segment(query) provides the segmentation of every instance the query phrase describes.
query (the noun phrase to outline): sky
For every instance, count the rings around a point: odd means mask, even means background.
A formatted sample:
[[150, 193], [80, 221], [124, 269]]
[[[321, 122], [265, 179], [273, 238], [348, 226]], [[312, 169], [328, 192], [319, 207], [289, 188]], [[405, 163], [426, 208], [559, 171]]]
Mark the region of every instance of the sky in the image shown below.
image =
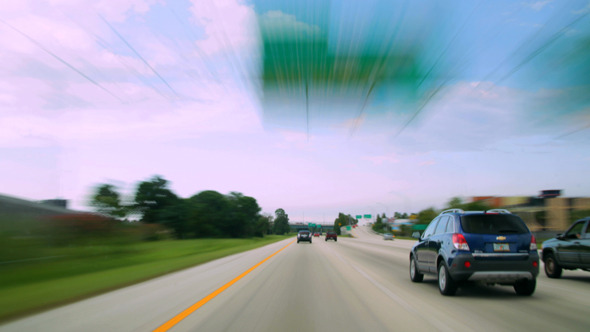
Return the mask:
[[[340, 211], [350, 215], [420, 211], [428, 207], [443, 208], [452, 197], [491, 196], [535, 196], [543, 189], [561, 189], [567, 197], [590, 196], [590, 19], [590, 1], [373, 1], [238, 1], [73, 0], [23, 1], [0, 0], [0, 193], [33, 200], [67, 198], [71, 208], [90, 211], [89, 198], [97, 184], [115, 184], [124, 196], [131, 200], [138, 183], [159, 174], [170, 182], [170, 189], [185, 199], [206, 189], [226, 194], [236, 191], [255, 198], [266, 214], [283, 207], [292, 221], [331, 223]], [[310, 81], [306, 98], [304, 82], [266, 81], [264, 62], [271, 55], [262, 42], [291, 34], [324, 39], [330, 58], [347, 59], [340, 68], [355, 64], [352, 58], [378, 54], [392, 68], [389, 79], [370, 88], [370, 81], [353, 81], [346, 78]], [[400, 55], [410, 56], [416, 77], [401, 82]]]

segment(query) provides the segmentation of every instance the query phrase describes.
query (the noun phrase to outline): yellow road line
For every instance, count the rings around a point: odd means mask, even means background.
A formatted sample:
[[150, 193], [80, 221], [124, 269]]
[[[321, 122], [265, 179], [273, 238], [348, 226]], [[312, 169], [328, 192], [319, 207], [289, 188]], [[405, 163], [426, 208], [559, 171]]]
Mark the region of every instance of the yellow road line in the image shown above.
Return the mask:
[[156, 332], [162, 332], [167, 331], [188, 316], [212, 299], [214, 298], [228, 288], [255, 269], [274, 256], [286, 248], [290, 245], [296, 241], [293, 240], [288, 244], [252, 267], [240, 275], [205, 297], [165, 323], [153, 331]]

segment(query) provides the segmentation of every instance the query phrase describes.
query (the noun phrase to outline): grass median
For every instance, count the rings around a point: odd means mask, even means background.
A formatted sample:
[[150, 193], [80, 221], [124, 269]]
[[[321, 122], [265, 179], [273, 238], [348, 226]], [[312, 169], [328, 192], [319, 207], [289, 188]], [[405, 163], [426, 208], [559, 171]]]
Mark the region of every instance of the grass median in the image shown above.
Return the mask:
[[277, 236], [273, 235], [262, 238], [238, 239], [204, 239], [146, 242], [123, 245], [105, 245], [81, 246], [55, 249], [51, 252], [44, 251], [44, 256], [34, 260], [27, 260], [3, 263], [0, 267], [0, 323], [8, 320], [109, 291], [237, 253], [246, 251], [288, 238], [293, 236]]

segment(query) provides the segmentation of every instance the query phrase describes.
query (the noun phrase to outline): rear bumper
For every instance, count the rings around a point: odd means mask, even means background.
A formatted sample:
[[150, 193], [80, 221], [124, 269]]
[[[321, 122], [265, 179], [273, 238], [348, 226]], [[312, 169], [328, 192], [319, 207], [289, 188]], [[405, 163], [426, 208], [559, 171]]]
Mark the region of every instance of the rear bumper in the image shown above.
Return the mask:
[[474, 272], [468, 279], [470, 281], [483, 281], [497, 283], [510, 283], [525, 279], [532, 280], [534, 277], [532, 272], [518, 271], [505, 271], [483, 272]]
[[[452, 278], [456, 280], [482, 281], [492, 283], [503, 283], [510, 284], [520, 280], [528, 279], [528, 280], [536, 278], [539, 273], [539, 256], [537, 252], [530, 252], [529, 254], [523, 255], [508, 255], [504, 257], [500, 255], [484, 257], [480, 256], [475, 256], [470, 253], [461, 253], [454, 258], [451, 263], [449, 269]], [[466, 267], [468, 261], [470, 266]]]

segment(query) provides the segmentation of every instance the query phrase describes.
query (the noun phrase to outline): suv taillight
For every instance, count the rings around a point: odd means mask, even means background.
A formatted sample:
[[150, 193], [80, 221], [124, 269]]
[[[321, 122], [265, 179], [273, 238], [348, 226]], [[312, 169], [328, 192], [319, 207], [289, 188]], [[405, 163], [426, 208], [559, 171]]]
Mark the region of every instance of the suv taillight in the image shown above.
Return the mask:
[[465, 238], [462, 234], [455, 233], [452, 237], [454, 247], [459, 250], [465, 250], [469, 251], [470, 250], [467, 242]]
[[535, 237], [531, 233], [531, 238], [530, 249], [531, 251], [536, 250], [537, 250], [537, 246]]

